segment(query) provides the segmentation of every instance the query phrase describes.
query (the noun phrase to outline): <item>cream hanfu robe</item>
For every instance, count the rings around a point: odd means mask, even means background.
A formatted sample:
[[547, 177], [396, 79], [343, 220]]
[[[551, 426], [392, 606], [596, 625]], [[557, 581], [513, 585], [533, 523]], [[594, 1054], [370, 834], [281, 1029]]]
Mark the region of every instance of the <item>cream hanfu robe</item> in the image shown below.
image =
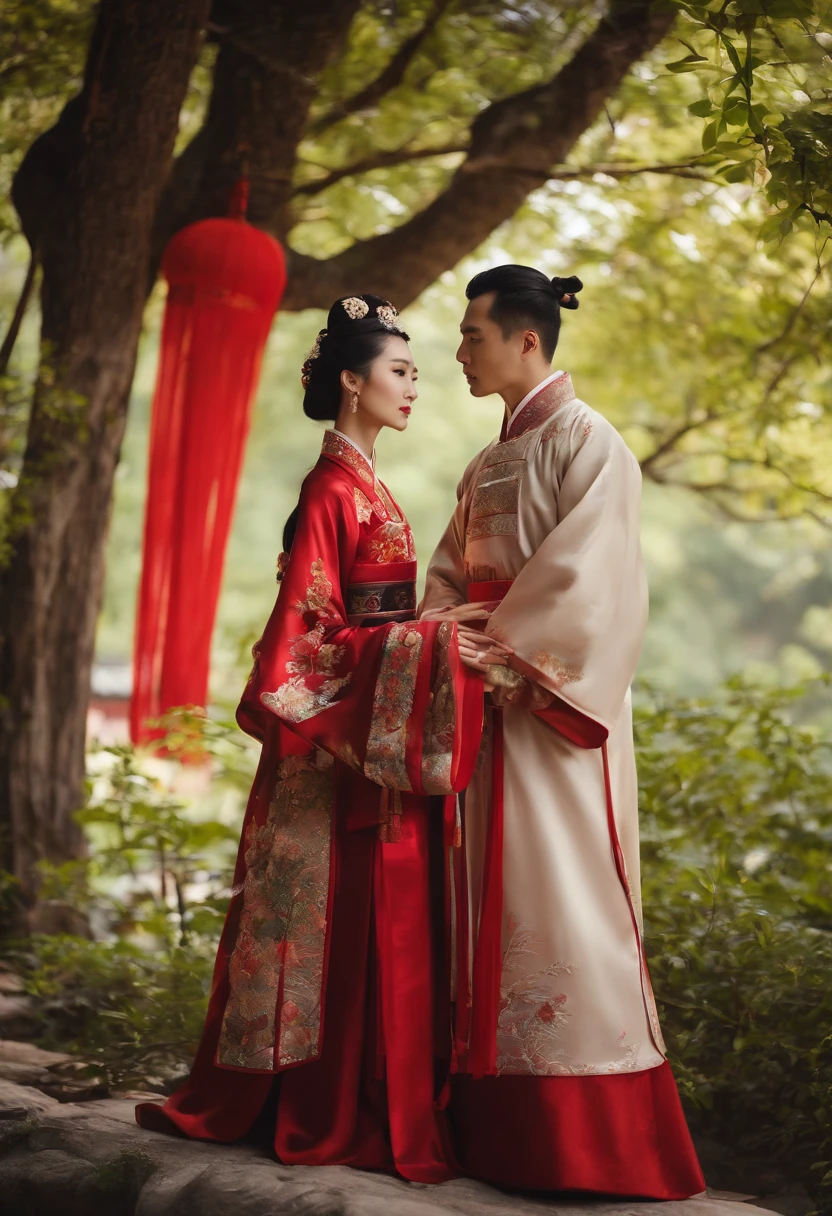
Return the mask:
[[471, 784], [464, 795], [462, 864], [451, 859], [456, 1017], [456, 1075], [451, 1107], [461, 1168], [476, 1177], [511, 1187], [579, 1190], [667, 1198], [689, 1196], [704, 1188], [665, 1053], [643, 949], [639, 884], [637, 793], [630, 691], [647, 619], [647, 588], [639, 540], [640, 469], [614, 427], [575, 396], [569, 375], [556, 373], [515, 411], [501, 435], [471, 462], [460, 485], [458, 506], [429, 566], [422, 610], [485, 600], [493, 610], [484, 630], [513, 648], [509, 669], [491, 668], [497, 686], [489, 699], [482, 748]]

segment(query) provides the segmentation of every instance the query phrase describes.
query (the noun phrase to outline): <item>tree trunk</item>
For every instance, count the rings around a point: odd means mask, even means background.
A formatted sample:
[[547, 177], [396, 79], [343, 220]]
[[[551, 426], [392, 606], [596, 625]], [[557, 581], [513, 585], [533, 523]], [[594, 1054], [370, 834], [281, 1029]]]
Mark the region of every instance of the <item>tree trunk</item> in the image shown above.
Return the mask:
[[82, 838], [72, 816], [82, 802], [85, 728], [96, 623], [102, 594], [104, 548], [110, 513], [113, 478], [122, 439], [146, 295], [153, 221], [170, 168], [179, 115], [208, 14], [209, 0], [103, 0], [93, 33], [83, 90], [65, 109], [57, 125], [33, 144], [16, 177], [13, 196], [26, 235], [43, 268], [41, 357], [21, 478], [10, 507], [5, 560], [0, 575], [0, 864], [18, 879], [23, 906], [31, 908], [36, 898], [38, 861], [60, 862], [79, 854]]

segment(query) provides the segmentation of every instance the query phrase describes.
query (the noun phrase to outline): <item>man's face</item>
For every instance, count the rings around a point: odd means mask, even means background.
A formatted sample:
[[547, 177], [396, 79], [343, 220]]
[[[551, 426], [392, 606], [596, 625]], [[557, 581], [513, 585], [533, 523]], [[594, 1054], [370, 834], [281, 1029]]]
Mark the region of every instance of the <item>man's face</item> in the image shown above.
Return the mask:
[[496, 293], [492, 292], [470, 300], [460, 326], [462, 337], [456, 356], [462, 366], [472, 395], [478, 397], [499, 393], [507, 386], [515, 382], [522, 370], [522, 358], [525, 334], [520, 330], [505, 340], [501, 328], [488, 315]]

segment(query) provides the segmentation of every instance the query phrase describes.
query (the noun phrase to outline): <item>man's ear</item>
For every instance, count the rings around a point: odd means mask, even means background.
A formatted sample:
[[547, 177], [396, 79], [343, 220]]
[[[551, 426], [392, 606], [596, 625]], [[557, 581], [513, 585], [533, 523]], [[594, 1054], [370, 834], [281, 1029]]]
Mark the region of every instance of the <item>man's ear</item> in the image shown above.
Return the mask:
[[540, 343], [538, 334], [533, 330], [528, 330], [524, 334], [523, 341], [522, 356], [526, 356], [540, 350]]

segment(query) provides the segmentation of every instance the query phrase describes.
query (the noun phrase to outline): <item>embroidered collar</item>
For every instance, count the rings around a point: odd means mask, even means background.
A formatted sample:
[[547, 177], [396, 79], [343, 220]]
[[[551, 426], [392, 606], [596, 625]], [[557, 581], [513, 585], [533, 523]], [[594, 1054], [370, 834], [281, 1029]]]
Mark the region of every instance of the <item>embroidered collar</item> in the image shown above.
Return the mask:
[[334, 430], [328, 430], [324, 432], [322, 447], [322, 454], [340, 461], [356, 472], [362, 480], [372, 485], [375, 480], [374, 465], [349, 438]]
[[567, 372], [544, 382], [542, 387], [530, 398], [522, 404], [521, 409], [517, 409], [504, 427], [504, 432], [500, 439], [513, 439], [540, 426], [564, 405], [576, 398], [572, 384], [571, 377]]

